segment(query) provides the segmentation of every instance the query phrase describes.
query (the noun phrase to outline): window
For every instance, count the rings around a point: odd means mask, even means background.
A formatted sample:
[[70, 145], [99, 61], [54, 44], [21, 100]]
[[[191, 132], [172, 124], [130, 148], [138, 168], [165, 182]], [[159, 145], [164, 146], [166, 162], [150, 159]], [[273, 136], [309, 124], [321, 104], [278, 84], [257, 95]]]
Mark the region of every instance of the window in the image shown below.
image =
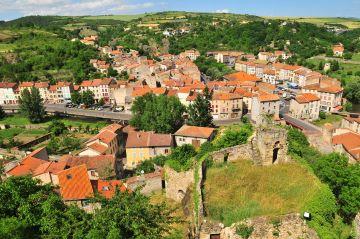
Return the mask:
[[90, 172], [91, 176], [96, 176], [96, 171], [95, 170], [91, 170]]
[[166, 155], [167, 154], [169, 153], [169, 150], [167, 149], [164, 150]]

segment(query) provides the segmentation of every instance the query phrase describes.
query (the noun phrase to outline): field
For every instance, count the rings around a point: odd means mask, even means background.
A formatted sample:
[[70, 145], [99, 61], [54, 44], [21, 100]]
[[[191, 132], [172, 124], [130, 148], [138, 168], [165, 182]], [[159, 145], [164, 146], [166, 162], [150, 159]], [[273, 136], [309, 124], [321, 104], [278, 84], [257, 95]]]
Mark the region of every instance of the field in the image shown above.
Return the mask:
[[205, 207], [209, 217], [213, 220], [222, 221], [226, 225], [230, 225], [243, 219], [258, 216], [274, 216], [274, 217], [293, 212], [301, 212], [305, 209], [307, 204], [316, 196], [320, 189], [320, 181], [305, 168], [297, 163], [279, 165], [275, 165], [267, 167], [254, 166], [250, 161], [238, 161], [238, 162], [226, 164], [218, 167], [210, 168], [207, 173], [207, 178], [205, 184]]
[[129, 21], [141, 18], [147, 15], [145, 14], [136, 14], [132, 15], [111, 15], [93, 16], [87, 16], [82, 18], [82, 19], [91, 20], [116, 20], [125, 21]]
[[350, 29], [360, 28], [360, 19], [350, 18], [314, 18], [308, 17], [310, 18], [304, 17], [297, 18], [289, 17], [268, 17], [266, 18], [277, 19], [287, 20], [287, 19], [300, 22], [312, 23], [313, 24], [322, 26], [326, 24], [340, 24], [345, 26], [349, 28]]

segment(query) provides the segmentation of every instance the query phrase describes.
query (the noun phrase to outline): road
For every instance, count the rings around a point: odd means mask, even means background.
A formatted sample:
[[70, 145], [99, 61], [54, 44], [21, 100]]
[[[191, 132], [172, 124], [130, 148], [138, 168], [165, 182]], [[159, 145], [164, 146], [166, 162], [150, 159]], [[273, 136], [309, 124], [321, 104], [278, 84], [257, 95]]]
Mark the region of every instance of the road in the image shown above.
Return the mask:
[[[45, 109], [47, 113], [57, 113], [69, 115], [80, 116], [99, 118], [124, 121], [128, 121], [132, 118], [130, 113], [117, 112], [113, 112], [105, 109], [101, 111], [95, 110], [84, 109], [72, 108], [68, 108], [63, 104], [45, 104]], [[3, 105], [3, 109], [7, 111], [12, 110], [18, 110], [20, 106], [16, 105]]]
[[292, 117], [287, 114], [285, 114], [284, 116], [283, 114], [283, 119], [289, 124], [304, 131], [315, 133], [317, 133], [321, 132], [321, 129], [314, 125], [306, 121], [298, 119]]

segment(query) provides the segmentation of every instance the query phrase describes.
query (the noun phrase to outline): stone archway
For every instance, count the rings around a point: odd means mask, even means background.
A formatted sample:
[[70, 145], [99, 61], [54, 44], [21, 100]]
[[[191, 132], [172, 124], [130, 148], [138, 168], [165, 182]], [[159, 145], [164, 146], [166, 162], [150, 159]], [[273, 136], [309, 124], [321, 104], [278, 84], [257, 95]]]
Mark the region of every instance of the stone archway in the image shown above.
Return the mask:
[[278, 155], [280, 148], [280, 141], [276, 141], [273, 148], [273, 152], [272, 163], [273, 164], [277, 163], [278, 159]]

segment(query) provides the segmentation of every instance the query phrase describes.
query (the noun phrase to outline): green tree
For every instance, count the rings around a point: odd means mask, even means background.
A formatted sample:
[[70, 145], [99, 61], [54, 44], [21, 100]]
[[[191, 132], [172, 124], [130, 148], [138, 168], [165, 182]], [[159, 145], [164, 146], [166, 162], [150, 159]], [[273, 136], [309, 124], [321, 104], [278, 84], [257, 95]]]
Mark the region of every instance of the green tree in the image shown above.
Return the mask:
[[54, 121], [53, 119], [48, 127], [49, 132], [51, 132], [54, 136], [58, 136], [62, 134], [67, 131], [67, 129], [65, 125], [62, 121], [58, 120], [55, 119]]
[[2, 106], [0, 106], [0, 119], [4, 119], [6, 116], [6, 114]]
[[92, 91], [88, 90], [87, 90], [83, 92], [81, 96], [82, 102], [86, 107], [88, 107], [92, 106], [95, 102], [94, 97], [94, 93]]
[[82, 103], [82, 99], [81, 94], [77, 91], [76, 91], [72, 93], [71, 96], [71, 102], [76, 105], [80, 105]]
[[225, 130], [219, 139], [214, 143], [217, 148], [220, 149], [234, 146], [236, 145], [245, 144], [252, 133], [252, 128], [251, 124], [245, 124], [241, 126], [233, 126]]
[[212, 94], [207, 87], [206, 87], [203, 95], [199, 94], [197, 96], [195, 100], [188, 108], [189, 118], [187, 123], [190, 125], [204, 127], [213, 126], [213, 118], [211, 112], [211, 104]]
[[347, 99], [353, 103], [358, 104], [360, 103], [360, 80], [351, 80], [345, 87], [345, 95]]
[[150, 173], [155, 171], [154, 163], [152, 159], [148, 159], [150, 160], [146, 160], [142, 162], [141, 163], [136, 169], [136, 173], [137, 175], [141, 175], [143, 173]]
[[102, 98], [98, 101], [97, 105], [100, 106], [104, 106], [105, 105], [105, 101], [104, 98]]
[[344, 106], [345, 111], [350, 112], [353, 108], [353, 106], [351, 102], [346, 102]]
[[117, 77], [119, 75], [118, 72], [111, 67], [109, 67], [108, 70], [107, 77]]
[[178, 221], [179, 220], [171, 215], [172, 211], [167, 208], [165, 204], [154, 205], [150, 203], [148, 198], [137, 191], [131, 193], [126, 191], [122, 193], [118, 190], [112, 199], [103, 201], [100, 209], [95, 212], [91, 227], [86, 238], [88, 239], [107, 238], [127, 238], [131, 239], [140, 238], [145, 238], [154, 239], [161, 238], [172, 229], [170, 225]]
[[136, 98], [133, 104], [131, 109], [132, 113], [132, 119], [130, 120], [130, 124], [135, 127], [141, 130], [150, 131], [154, 131], [158, 133], [174, 133], [182, 126], [184, 122], [183, 115], [185, 111], [185, 107], [181, 103], [177, 97], [170, 97], [163, 95], [157, 96], [153, 94], [148, 94]]
[[179, 172], [189, 170], [193, 164], [193, 159], [196, 155], [196, 151], [194, 147], [190, 144], [186, 144], [179, 147], [172, 149], [172, 153], [168, 156], [168, 160], [166, 162], [167, 166], [168, 165], [175, 170]]
[[20, 111], [33, 123], [39, 123], [43, 121], [45, 116], [45, 109], [43, 103], [43, 101], [40, 95], [40, 93], [38, 89], [34, 87], [32, 87], [30, 91], [26, 89], [21, 93], [20, 100]]
[[319, 118], [322, 119], [326, 119], [326, 113], [322, 111], [320, 111], [319, 114]]

